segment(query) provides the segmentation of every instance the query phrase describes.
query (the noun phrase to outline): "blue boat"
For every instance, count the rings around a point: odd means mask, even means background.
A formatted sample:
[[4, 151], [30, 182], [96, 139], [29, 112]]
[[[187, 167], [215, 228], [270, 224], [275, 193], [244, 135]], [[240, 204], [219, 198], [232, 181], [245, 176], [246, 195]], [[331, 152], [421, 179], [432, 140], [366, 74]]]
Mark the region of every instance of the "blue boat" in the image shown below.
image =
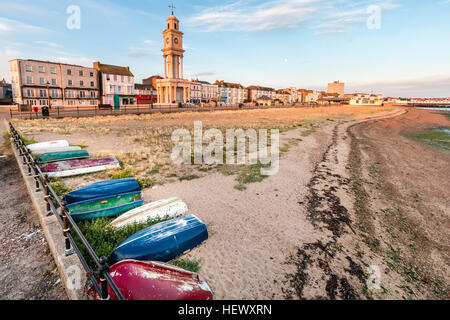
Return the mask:
[[118, 246], [111, 255], [109, 262], [113, 264], [122, 260], [131, 259], [145, 261], [154, 261], [167, 262], [198, 246], [209, 237], [206, 225], [198, 218], [194, 215], [190, 215], [159, 223], [144, 229], [136, 233], [122, 242]]
[[113, 217], [140, 206], [143, 204], [143, 199], [140, 186], [135, 179], [121, 179], [117, 180], [112, 180], [95, 183], [65, 195], [64, 200], [71, 215], [75, 221], [89, 220], [106, 217]]

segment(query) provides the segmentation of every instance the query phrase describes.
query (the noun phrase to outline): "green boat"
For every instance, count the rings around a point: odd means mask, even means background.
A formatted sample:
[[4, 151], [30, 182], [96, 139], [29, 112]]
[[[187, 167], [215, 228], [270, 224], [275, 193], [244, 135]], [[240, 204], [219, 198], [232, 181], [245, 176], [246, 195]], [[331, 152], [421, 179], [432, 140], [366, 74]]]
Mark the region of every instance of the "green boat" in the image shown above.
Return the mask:
[[134, 192], [136, 193], [123, 194], [110, 197], [106, 197], [84, 201], [67, 206], [71, 215], [75, 221], [85, 220], [89, 220], [106, 217], [113, 217], [142, 205], [143, 199], [140, 192]]
[[61, 161], [67, 160], [71, 160], [89, 158], [89, 153], [85, 150], [74, 150], [76, 151], [55, 152], [42, 154], [37, 160], [38, 163], [45, 163]]

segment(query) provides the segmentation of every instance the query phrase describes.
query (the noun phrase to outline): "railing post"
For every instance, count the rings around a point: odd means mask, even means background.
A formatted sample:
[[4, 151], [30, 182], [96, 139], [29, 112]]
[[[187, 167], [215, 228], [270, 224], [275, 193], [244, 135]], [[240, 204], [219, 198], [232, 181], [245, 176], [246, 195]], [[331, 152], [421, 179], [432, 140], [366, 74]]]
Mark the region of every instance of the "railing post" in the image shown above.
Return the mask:
[[46, 206], [47, 216], [49, 216], [53, 214], [50, 204], [51, 198], [50, 200], [49, 183], [48, 176], [44, 175], [44, 183], [43, 181], [44, 187], [45, 196], [44, 198], [46, 202]]
[[71, 248], [71, 246], [70, 241], [68, 237], [68, 232], [69, 234], [70, 230], [68, 226], [67, 217], [67, 212], [66, 205], [67, 204], [63, 203], [61, 208], [61, 212], [63, 220], [63, 233], [65, 240], [65, 256], [69, 256], [73, 254], [74, 252], [73, 248]]
[[35, 191], [37, 192], [40, 192], [41, 191], [39, 181], [39, 177], [37, 168], [34, 166], [33, 166], [33, 162], [30, 159], [30, 165], [31, 167], [32, 165], [34, 170], [35, 185], [36, 187]]
[[99, 258], [99, 261], [100, 265], [98, 271], [99, 271], [101, 288], [101, 299], [104, 300], [110, 300], [110, 297], [108, 291], [108, 284], [105, 275], [105, 273], [109, 272], [109, 267], [107, 263], [107, 258], [103, 256]]

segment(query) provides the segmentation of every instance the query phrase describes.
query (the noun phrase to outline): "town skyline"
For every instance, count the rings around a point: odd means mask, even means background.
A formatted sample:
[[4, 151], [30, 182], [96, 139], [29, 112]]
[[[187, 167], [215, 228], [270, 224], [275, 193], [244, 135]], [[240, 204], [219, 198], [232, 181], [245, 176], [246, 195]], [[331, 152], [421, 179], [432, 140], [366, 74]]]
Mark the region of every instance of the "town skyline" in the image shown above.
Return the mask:
[[[439, 26], [441, 31], [449, 30], [449, 22], [443, 18], [450, 8], [448, 1], [432, 1], [427, 4], [402, 1], [357, 1], [352, 5], [345, 1], [327, 25], [312, 27], [314, 19], [308, 17], [330, 10], [328, 1], [252, 1], [248, 2], [232, 1], [221, 6], [215, 1], [207, 1], [201, 7], [197, 4], [175, 3], [175, 14], [180, 20], [182, 30], [185, 34], [185, 78], [209, 81], [223, 80], [248, 86], [257, 85], [279, 88], [294, 87], [325, 91], [327, 83], [337, 80], [345, 82], [347, 92], [381, 93], [386, 96], [403, 97], [449, 97], [450, 77], [446, 71], [450, 69], [450, 63], [444, 56], [450, 45], [443, 41], [427, 43], [426, 47], [416, 52], [412, 50], [425, 34], [415, 33], [417, 40], [402, 39], [410, 24], [403, 19], [403, 26], [394, 29], [402, 15], [423, 15], [426, 22], [433, 14], [433, 23], [427, 25], [428, 31]], [[167, 1], [137, 3], [133, 2], [126, 6], [120, 1], [102, 1], [95, 3], [84, 1], [62, 1], [47, 11], [50, 2], [42, 0], [39, 8], [28, 1], [19, 1], [9, 5], [10, 9], [0, 15], [0, 77], [10, 80], [8, 61], [16, 58], [45, 60], [76, 64], [89, 67], [94, 61], [129, 66], [134, 73], [137, 81], [156, 74], [162, 75], [162, 26], [170, 11]], [[366, 25], [368, 6], [375, 4], [381, 9], [381, 28], [371, 31]], [[66, 27], [66, 19], [72, 15], [65, 11], [71, 5], [79, 6], [81, 14], [80, 29], [71, 30]], [[246, 19], [237, 24], [235, 18], [249, 8]], [[55, 21], [42, 23], [45, 12], [55, 17]], [[111, 31], [122, 39], [117, 43], [107, 36]], [[440, 34], [427, 32], [427, 40], [438, 39]], [[376, 41], [384, 41], [380, 49], [366, 46], [380, 43]], [[313, 51], [321, 46], [325, 46], [336, 49]], [[411, 8], [423, 7], [421, 12], [412, 12]], [[23, 13], [28, 11], [27, 22], [23, 20]], [[423, 59], [423, 54], [432, 55], [432, 59]], [[260, 13], [268, 17], [263, 20], [257, 18]], [[386, 34], [394, 31], [394, 36], [385, 38]], [[299, 35], [303, 46], [295, 42]], [[106, 25], [116, 20], [118, 26]], [[121, 32], [131, 32], [126, 39]], [[308, 43], [312, 36], [316, 40]], [[346, 47], [341, 43], [352, 43]], [[405, 56], [405, 48], [410, 50]]]

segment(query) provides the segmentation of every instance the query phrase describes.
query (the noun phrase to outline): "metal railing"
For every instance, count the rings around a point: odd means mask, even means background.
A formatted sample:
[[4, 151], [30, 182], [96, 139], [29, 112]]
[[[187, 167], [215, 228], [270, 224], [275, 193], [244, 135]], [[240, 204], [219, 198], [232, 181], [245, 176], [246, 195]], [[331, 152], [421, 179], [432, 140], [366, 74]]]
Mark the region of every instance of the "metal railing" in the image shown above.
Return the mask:
[[74, 117], [72, 118], [114, 115], [137, 114], [168, 113], [189, 112], [203, 112], [235, 110], [271, 109], [278, 108], [306, 108], [317, 107], [320, 105], [314, 104], [298, 104], [284, 104], [265, 106], [248, 105], [246, 104], [239, 105], [209, 106], [202, 107], [200, 106], [194, 107], [190, 104], [179, 107], [165, 107], [149, 105], [144, 106], [140, 105], [133, 105], [123, 106], [119, 109], [111, 108], [110, 109], [100, 108], [97, 106], [85, 106], [66, 106], [62, 107], [58, 106], [53, 106], [49, 111], [49, 116], [44, 116], [38, 106], [26, 111], [14, 111], [10, 107], [9, 112], [10, 118], [23, 119], [32, 119], [55, 118]]
[[[111, 288], [117, 298], [121, 300], [126, 300], [114, 282], [109, 273], [109, 268], [106, 257], [98, 257], [81, 231], [71, 216], [65, 204], [56, 193], [51, 186], [47, 175], [43, 174], [40, 168], [13, 125], [9, 122], [9, 127], [15, 148], [17, 149], [22, 160], [24, 166], [27, 166], [28, 176], [32, 176], [35, 181], [35, 192], [43, 192], [46, 205], [47, 216], [55, 215], [63, 230], [63, 234], [65, 241], [65, 255], [69, 256], [76, 253], [82, 264], [97, 293], [102, 300], [109, 300], [108, 286]], [[80, 251], [70, 232], [71, 227], [98, 268], [95, 272], [91, 269]], [[100, 285], [98, 284], [94, 274], [99, 276], [100, 281]], [[57, 206], [53, 205], [53, 199]]]

